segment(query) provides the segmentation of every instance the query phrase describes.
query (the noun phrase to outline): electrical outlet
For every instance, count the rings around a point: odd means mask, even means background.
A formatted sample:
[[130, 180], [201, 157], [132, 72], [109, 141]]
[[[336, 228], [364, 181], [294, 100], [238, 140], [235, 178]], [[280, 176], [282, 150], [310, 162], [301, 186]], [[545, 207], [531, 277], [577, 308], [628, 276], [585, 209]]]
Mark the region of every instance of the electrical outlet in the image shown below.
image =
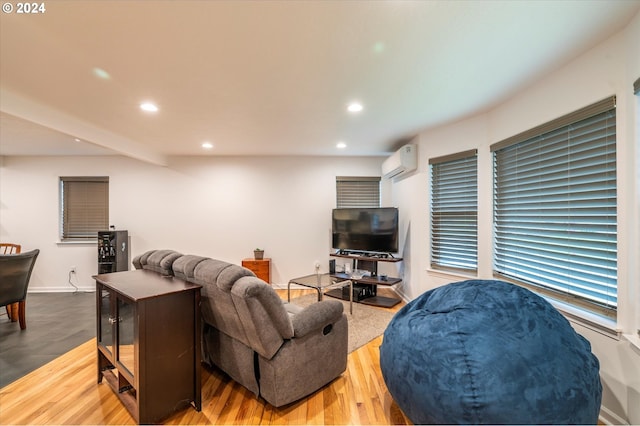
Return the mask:
[[74, 274], [76, 273], [76, 266], [71, 266], [70, 268], [70, 272]]
[[314, 264], [315, 269], [317, 272], [320, 268], [320, 264], [319, 261], [315, 261]]

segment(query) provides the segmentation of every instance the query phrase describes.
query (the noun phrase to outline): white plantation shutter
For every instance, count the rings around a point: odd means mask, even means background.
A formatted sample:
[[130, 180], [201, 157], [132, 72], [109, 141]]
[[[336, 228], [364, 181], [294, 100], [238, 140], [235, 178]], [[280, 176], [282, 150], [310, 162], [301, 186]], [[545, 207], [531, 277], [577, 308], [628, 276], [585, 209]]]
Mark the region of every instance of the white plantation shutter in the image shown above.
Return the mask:
[[342, 177], [336, 177], [337, 208], [373, 208], [380, 207], [380, 177]]
[[449, 156], [429, 159], [431, 174], [431, 206], [430, 210], [431, 234], [431, 264], [432, 268], [456, 269], [470, 271], [477, 271], [477, 149]]
[[615, 98], [612, 97], [492, 146], [494, 156], [494, 275], [540, 288], [569, 301], [614, 315], [617, 304], [617, 201], [616, 178], [616, 125]]
[[109, 205], [109, 177], [60, 177], [61, 217], [61, 236], [63, 240], [97, 238], [97, 231], [108, 229]]

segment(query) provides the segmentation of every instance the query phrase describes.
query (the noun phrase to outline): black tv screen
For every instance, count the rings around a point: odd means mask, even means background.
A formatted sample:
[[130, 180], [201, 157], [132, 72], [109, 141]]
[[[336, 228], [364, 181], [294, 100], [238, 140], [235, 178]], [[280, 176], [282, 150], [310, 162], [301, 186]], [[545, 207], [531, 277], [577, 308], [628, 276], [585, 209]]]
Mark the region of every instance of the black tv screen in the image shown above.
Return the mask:
[[398, 251], [398, 208], [339, 208], [332, 211], [332, 242], [333, 248], [344, 250], [364, 251], [394, 253]]

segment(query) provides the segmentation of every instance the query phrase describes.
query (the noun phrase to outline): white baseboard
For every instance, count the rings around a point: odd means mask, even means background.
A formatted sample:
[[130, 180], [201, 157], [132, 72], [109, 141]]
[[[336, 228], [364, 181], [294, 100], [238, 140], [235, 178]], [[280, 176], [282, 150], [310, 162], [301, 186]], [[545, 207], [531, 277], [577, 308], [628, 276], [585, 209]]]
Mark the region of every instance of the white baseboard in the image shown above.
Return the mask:
[[629, 424], [627, 421], [603, 406], [601, 406], [599, 417], [599, 422], [609, 425], [624, 425]]
[[87, 287], [80, 287], [79, 286], [77, 290], [70, 286], [65, 286], [61, 287], [29, 287], [28, 293], [65, 293], [84, 292], [88, 292], [95, 293], [95, 286]]

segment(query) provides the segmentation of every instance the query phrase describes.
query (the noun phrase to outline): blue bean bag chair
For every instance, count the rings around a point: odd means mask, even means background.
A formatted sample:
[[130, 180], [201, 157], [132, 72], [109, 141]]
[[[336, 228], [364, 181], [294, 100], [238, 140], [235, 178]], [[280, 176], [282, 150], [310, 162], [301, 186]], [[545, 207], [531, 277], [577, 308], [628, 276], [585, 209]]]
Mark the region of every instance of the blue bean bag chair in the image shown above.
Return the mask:
[[501, 281], [470, 280], [443, 286], [426, 292], [397, 312], [385, 332], [380, 352], [381, 369], [386, 385], [397, 404], [414, 424], [596, 424], [600, 408], [602, 388], [599, 376], [599, 360], [592, 354], [589, 342], [573, 330], [567, 320], [548, 302], [529, 290]]

